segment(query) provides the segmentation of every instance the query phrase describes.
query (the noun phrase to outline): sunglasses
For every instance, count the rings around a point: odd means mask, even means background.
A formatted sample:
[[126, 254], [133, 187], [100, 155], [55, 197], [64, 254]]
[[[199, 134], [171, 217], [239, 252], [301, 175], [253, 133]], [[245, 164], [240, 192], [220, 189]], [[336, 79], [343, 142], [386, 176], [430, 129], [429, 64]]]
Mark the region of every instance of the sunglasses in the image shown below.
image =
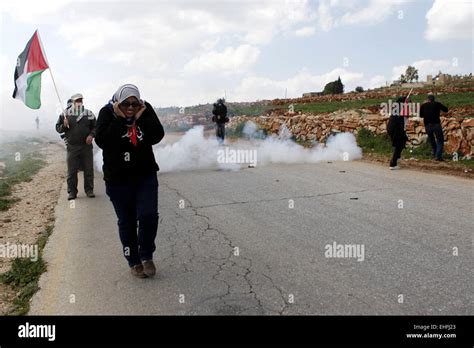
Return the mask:
[[125, 102], [120, 103], [121, 106], [125, 108], [127, 108], [131, 106], [133, 108], [137, 108], [141, 106], [141, 104], [137, 102], [131, 102], [131, 103], [127, 101], [123, 101]]

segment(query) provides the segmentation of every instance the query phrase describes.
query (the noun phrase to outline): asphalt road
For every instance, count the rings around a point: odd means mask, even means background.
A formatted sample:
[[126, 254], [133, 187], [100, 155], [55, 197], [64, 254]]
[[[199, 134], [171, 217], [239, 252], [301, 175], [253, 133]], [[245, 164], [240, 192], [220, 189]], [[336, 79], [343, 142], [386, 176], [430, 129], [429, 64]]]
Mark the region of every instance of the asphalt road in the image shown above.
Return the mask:
[[[159, 174], [159, 197], [160, 219], [155, 258], [159, 272], [154, 279], [137, 279], [132, 276], [121, 253], [114, 211], [105, 193], [101, 173], [96, 174], [96, 199], [89, 199], [80, 194], [73, 209], [69, 207], [64, 186], [56, 211], [56, 226], [44, 252], [49, 269], [40, 280], [41, 289], [33, 299], [30, 314], [213, 314], [284, 314], [402, 314], [473, 314], [473, 242], [472, 225], [474, 194], [471, 180], [406, 170], [390, 171], [386, 167], [360, 162], [323, 162], [316, 164], [259, 166], [235, 172], [207, 170]], [[363, 246], [364, 257], [326, 257], [327, 246], [334, 243]]]

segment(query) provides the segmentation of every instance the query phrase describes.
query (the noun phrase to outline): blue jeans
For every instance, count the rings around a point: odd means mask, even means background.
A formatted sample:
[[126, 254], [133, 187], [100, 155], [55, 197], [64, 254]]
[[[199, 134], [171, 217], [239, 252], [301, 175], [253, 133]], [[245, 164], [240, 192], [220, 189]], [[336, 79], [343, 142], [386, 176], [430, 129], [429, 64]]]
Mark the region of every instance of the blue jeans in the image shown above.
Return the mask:
[[440, 124], [427, 124], [426, 126], [425, 124], [425, 129], [428, 136], [428, 138], [432, 147], [432, 155], [438, 159], [441, 159], [443, 151], [444, 137], [442, 128]]
[[[119, 235], [123, 248], [124, 255], [127, 260], [130, 267], [140, 264], [145, 260], [151, 260], [153, 253], [156, 249], [155, 242], [158, 226], [158, 183], [156, 171], [153, 174], [145, 176], [137, 181], [124, 184], [118, 184], [106, 183], [106, 192], [110, 199], [114, 207], [118, 220]], [[138, 226], [138, 235], [137, 232], [137, 224]]]

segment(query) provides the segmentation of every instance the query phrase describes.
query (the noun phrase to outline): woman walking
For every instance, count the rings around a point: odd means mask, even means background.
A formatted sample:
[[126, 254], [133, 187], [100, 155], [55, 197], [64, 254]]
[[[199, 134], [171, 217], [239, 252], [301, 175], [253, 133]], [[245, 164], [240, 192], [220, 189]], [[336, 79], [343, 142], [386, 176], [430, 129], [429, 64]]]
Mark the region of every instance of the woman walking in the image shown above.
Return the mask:
[[140, 93], [137, 87], [131, 84], [125, 84], [119, 88], [113, 96], [112, 100], [100, 110], [97, 122], [96, 137], [96, 143], [103, 151], [103, 169], [106, 192], [112, 203], [118, 219], [118, 228], [124, 255], [134, 276], [141, 278], [152, 277], [156, 272], [153, 257], [158, 226], [158, 186], [157, 173], [159, 169], [152, 150], [152, 145], [159, 143], [164, 136], [164, 130], [152, 106], [140, 98]]

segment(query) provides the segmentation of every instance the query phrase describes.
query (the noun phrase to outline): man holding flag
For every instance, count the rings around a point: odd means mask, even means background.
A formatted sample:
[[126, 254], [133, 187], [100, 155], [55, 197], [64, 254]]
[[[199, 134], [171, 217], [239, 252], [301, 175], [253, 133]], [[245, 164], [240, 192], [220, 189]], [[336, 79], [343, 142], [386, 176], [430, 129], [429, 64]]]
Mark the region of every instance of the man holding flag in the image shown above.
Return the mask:
[[78, 93], [71, 97], [72, 107], [68, 109], [60, 115], [56, 124], [56, 130], [59, 134], [64, 133], [67, 146], [67, 163], [68, 171], [67, 175], [68, 199], [73, 201], [77, 196], [77, 173], [80, 167], [84, 169], [84, 189], [87, 197], [91, 198], [95, 197], [93, 192], [94, 184], [93, 153], [93, 147], [92, 143], [96, 130], [96, 116], [89, 110], [84, 108], [82, 94]]
[[[64, 135], [67, 147], [67, 161], [68, 169], [67, 180], [69, 200], [75, 199], [77, 195], [77, 172], [81, 166], [84, 171], [84, 188], [87, 196], [91, 198], [95, 197], [93, 190], [94, 179], [92, 142], [95, 135], [96, 119], [93, 113], [82, 105], [83, 97], [80, 93], [71, 97], [72, 107], [65, 110], [59, 117], [56, 127], [57, 132]], [[42, 45], [37, 29], [18, 58], [14, 75], [15, 88], [13, 94], [13, 98], [21, 100], [27, 107], [38, 110], [41, 106], [41, 75], [44, 70], [49, 69], [60, 105], [62, 104], [57, 88]]]

